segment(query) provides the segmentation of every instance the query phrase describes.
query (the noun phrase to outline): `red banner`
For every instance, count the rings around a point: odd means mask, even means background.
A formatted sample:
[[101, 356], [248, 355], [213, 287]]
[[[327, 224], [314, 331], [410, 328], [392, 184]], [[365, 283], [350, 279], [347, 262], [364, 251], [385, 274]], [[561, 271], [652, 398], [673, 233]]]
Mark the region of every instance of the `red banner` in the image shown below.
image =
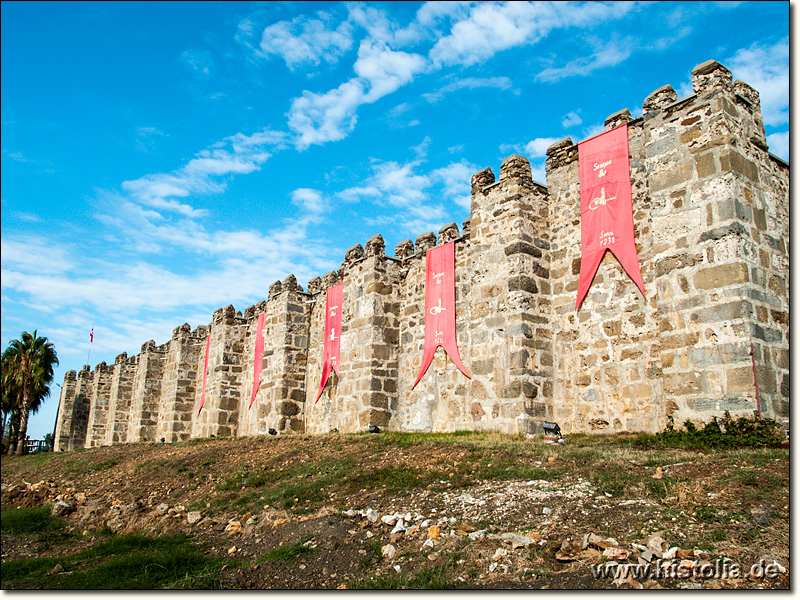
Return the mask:
[[628, 143], [627, 123], [614, 129], [596, 136], [579, 144], [579, 171], [581, 198], [581, 264], [576, 305], [576, 311], [584, 299], [606, 251], [610, 249], [644, 296], [644, 289], [634, 237], [633, 216]]
[[323, 367], [321, 381], [316, 400], [320, 398], [332, 370], [339, 376], [339, 366], [343, 291], [343, 283], [327, 289], [326, 296], [325, 330], [323, 345]]
[[455, 242], [449, 243], [429, 249], [426, 254], [425, 315], [425, 338], [423, 355], [420, 371], [411, 389], [415, 387], [428, 369], [439, 346], [442, 346], [455, 365], [466, 377], [471, 378], [462, 363], [457, 344], [456, 333], [455, 286]]
[[248, 409], [251, 407], [256, 397], [261, 381], [261, 376], [263, 361], [264, 337], [264, 330], [266, 318], [266, 312], [259, 315], [257, 323], [257, 331], [255, 343], [254, 358], [254, 368], [253, 385], [250, 404]]
[[198, 413], [202, 410], [204, 404], [206, 388], [209, 355], [210, 341], [210, 334], [209, 332], [207, 339], [205, 355], [203, 373], [202, 388], [201, 393], [200, 404], [199, 408]]

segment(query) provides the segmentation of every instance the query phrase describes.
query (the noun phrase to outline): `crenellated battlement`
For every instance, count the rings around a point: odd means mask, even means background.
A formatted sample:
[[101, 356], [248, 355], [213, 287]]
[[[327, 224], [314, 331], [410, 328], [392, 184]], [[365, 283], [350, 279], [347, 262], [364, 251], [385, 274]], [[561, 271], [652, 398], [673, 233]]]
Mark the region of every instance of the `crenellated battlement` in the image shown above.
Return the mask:
[[[544, 420], [556, 420], [566, 432], [657, 431], [671, 418], [704, 421], [729, 409], [734, 416], [758, 410], [765, 416], [789, 420], [789, 370], [788, 165], [769, 154], [758, 92], [713, 60], [692, 70], [693, 93], [681, 99], [669, 84], [655, 90], [642, 101], [643, 114], [635, 119], [626, 107], [605, 119], [605, 131], [627, 124], [635, 240], [644, 287], [644, 297], [613, 255], [606, 253], [579, 311], [575, 305], [581, 258], [579, 147], [569, 136], [551, 145], [545, 154], [546, 186], [533, 180], [529, 160], [515, 153], [503, 161], [497, 178], [490, 167], [471, 176], [471, 212], [460, 228], [455, 222], [398, 243], [390, 256], [380, 233], [347, 249], [340, 268], [310, 280], [305, 292], [293, 274], [269, 286], [267, 298], [239, 312], [231, 305], [215, 310], [208, 325], [176, 327], [167, 343], [146, 342], [138, 355], [66, 372], [56, 431], [57, 449], [140, 441], [177, 441], [191, 437], [266, 435], [269, 428], [281, 432], [363, 431], [370, 425], [401, 431], [452, 431], [461, 429], [538, 433]], [[469, 379], [439, 350], [423, 380], [412, 390], [424, 346], [426, 251], [455, 242], [457, 342]], [[332, 374], [317, 403], [316, 398], [321, 376], [326, 289], [343, 284], [340, 376]], [[263, 316], [261, 371], [254, 373], [259, 316]], [[205, 392], [202, 380], [208, 346]]]

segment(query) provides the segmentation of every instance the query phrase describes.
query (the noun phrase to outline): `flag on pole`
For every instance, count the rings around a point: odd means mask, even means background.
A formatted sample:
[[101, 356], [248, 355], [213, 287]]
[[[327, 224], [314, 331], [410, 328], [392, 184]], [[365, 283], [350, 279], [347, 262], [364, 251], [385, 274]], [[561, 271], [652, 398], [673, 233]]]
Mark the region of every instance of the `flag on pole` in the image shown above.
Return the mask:
[[93, 326], [90, 332], [90, 343], [94, 342], [93, 341]]

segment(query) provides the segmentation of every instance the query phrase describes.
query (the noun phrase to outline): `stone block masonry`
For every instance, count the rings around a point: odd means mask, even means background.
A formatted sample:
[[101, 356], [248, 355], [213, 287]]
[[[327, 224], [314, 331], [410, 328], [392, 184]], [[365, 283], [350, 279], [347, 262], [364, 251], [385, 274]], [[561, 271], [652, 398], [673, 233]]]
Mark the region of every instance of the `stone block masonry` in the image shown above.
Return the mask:
[[130, 419], [133, 394], [133, 382], [138, 366], [138, 356], [128, 357], [126, 352], [115, 357], [114, 370], [111, 388], [104, 444], [109, 445], [127, 441], [128, 429]]
[[[340, 269], [311, 280], [305, 292], [291, 275], [269, 287], [269, 297], [239, 313], [231, 306], [215, 310], [211, 324], [193, 330], [185, 323], [163, 347], [147, 341], [138, 356], [119, 355], [114, 365], [68, 372], [62, 390], [56, 436], [58, 450], [102, 444], [225, 436], [362, 431], [370, 425], [397, 431], [485, 430], [512, 433], [539, 433], [543, 420], [556, 420], [566, 432], [659, 431], [669, 419], [705, 421], [728, 410], [735, 416], [754, 412], [789, 423], [789, 167], [768, 152], [758, 92], [712, 60], [693, 69], [694, 94], [680, 100], [671, 86], [660, 87], [642, 101], [643, 115], [633, 120], [627, 108], [607, 117], [606, 130], [628, 123], [635, 240], [645, 287], [644, 298], [612, 254], [606, 253], [580, 310], [574, 310], [581, 258], [580, 188], [577, 145], [568, 137], [547, 149], [546, 186], [532, 180], [528, 160], [515, 154], [504, 160], [497, 178], [490, 167], [473, 175], [470, 217], [459, 227], [455, 222], [397, 245], [390, 257], [380, 234], [348, 250]], [[439, 349], [427, 374], [412, 391], [424, 345], [425, 251], [451, 241], [455, 243], [457, 342], [469, 379]], [[340, 378], [333, 373], [316, 403], [322, 365], [326, 289], [343, 283]], [[265, 313], [263, 363], [255, 401], [250, 408], [258, 318]], [[211, 337], [204, 405], [200, 404], [207, 335]]]
[[58, 412], [56, 426], [54, 436], [54, 451], [65, 451], [69, 449], [72, 435], [73, 414], [75, 399], [75, 391], [77, 383], [77, 374], [75, 370], [71, 370], [66, 372], [60, 395]]
[[106, 429], [109, 423], [109, 414], [110, 394], [113, 381], [113, 366], [108, 366], [105, 362], [101, 362], [94, 370], [89, 412], [87, 424], [87, 432], [84, 447], [102, 446], [106, 436]]

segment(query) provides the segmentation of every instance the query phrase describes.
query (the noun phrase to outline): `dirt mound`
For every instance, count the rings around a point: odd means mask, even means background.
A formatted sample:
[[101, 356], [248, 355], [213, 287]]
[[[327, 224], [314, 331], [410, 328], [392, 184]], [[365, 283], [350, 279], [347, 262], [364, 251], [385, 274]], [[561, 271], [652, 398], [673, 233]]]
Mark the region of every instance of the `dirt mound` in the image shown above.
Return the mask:
[[[63, 543], [42, 542], [35, 537], [3, 534], [3, 560], [65, 555], [113, 534], [142, 533], [152, 536], [184, 534], [202, 543], [205, 552], [228, 562], [215, 579], [220, 586], [247, 588], [390, 588], [394, 587], [553, 588], [587, 589], [596, 588], [788, 587], [788, 451], [784, 449], [725, 450], [706, 453], [632, 448], [625, 438], [579, 438], [563, 446], [547, 446], [536, 440], [491, 434], [413, 436], [397, 434], [345, 436], [340, 435], [192, 441], [178, 444], [133, 444], [3, 460], [2, 469], [2, 510], [48, 505], [66, 520], [68, 530], [82, 537]], [[778, 565], [776, 577], [754, 577], [748, 569], [765, 557]], [[745, 573], [716, 573], [719, 559], [746, 567]], [[597, 570], [617, 565], [637, 565], [637, 573]], [[669, 569], [683, 565], [690, 576], [671, 575]]]

